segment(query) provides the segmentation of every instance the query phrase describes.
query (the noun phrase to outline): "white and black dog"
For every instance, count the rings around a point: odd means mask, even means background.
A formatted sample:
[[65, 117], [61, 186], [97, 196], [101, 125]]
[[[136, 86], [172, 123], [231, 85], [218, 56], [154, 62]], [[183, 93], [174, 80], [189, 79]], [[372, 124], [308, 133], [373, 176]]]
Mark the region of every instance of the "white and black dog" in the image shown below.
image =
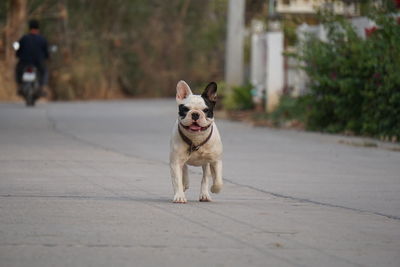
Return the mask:
[[209, 83], [201, 95], [194, 95], [188, 85], [185, 81], [179, 81], [177, 85], [177, 90], [176, 99], [178, 106], [178, 116], [171, 140], [170, 163], [170, 167], [174, 192], [173, 202], [178, 203], [187, 203], [184, 191], [189, 188], [188, 165], [195, 166], [202, 166], [203, 172], [203, 177], [201, 183], [201, 187], [199, 200], [206, 202], [211, 201], [209, 190], [209, 179], [211, 175], [213, 179], [213, 184], [211, 188], [211, 193], [219, 193], [222, 188], [223, 183], [222, 178], [222, 163], [221, 158], [223, 149], [219, 132], [214, 122], [214, 114], [213, 112], [216, 102], [217, 83], [213, 82]]

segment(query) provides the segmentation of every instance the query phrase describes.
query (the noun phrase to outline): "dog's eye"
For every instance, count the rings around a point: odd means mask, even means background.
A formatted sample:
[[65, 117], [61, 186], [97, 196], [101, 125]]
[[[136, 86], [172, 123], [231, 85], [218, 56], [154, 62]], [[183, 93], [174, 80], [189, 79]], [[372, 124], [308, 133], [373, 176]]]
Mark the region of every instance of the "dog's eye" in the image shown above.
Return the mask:
[[187, 113], [190, 109], [187, 107], [183, 105], [180, 105], [179, 107], [179, 111], [182, 112], [183, 112]]
[[185, 117], [187, 113], [188, 113], [190, 109], [182, 104], [180, 105], [179, 106], [179, 114], [181, 117]]
[[208, 113], [209, 111], [209, 109], [207, 108], [203, 110], [204, 113]]

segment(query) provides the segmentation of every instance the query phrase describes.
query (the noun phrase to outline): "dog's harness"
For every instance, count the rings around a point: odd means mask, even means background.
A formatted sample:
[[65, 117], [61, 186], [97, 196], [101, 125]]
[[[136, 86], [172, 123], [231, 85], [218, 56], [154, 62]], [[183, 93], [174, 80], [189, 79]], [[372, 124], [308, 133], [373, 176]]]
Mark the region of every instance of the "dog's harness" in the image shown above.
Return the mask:
[[193, 152], [199, 150], [199, 148], [209, 141], [210, 137], [211, 138], [213, 132], [213, 128], [211, 125], [211, 130], [209, 135], [208, 136], [203, 142], [196, 146], [188, 137], [184, 135], [180, 127], [178, 125], [178, 130], [181, 137], [184, 142], [189, 145], [188, 151], [189, 155]]

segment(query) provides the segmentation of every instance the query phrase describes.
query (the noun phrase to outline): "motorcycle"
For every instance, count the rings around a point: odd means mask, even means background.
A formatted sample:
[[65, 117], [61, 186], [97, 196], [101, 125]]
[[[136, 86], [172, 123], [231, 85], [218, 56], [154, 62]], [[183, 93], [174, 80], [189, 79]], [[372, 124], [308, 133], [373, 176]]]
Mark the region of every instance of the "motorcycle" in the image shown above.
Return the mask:
[[26, 106], [34, 106], [36, 101], [41, 95], [41, 90], [39, 82], [39, 74], [36, 67], [32, 65], [29, 65], [24, 67], [22, 75], [22, 82], [20, 90], [21, 95], [25, 98]]
[[[22, 83], [19, 89], [19, 93], [25, 100], [27, 106], [34, 106], [36, 102], [41, 96], [45, 96], [45, 92], [43, 92], [39, 82], [39, 72], [37, 68], [33, 65], [28, 65], [23, 68], [23, 70], [21, 79]], [[14, 42], [13, 45], [14, 50], [17, 51], [20, 46], [19, 42]], [[53, 45], [50, 48], [50, 52], [57, 52], [57, 46]]]

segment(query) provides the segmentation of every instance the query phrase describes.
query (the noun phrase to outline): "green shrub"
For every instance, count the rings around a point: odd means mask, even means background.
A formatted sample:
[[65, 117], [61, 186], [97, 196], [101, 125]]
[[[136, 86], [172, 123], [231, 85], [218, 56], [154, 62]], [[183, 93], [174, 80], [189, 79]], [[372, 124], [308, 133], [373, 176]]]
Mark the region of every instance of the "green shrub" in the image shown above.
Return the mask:
[[330, 17], [325, 25], [328, 31], [328, 41], [324, 42], [313, 37], [309, 37], [302, 48], [299, 57], [305, 64], [304, 68], [310, 79], [308, 96], [310, 109], [307, 115], [307, 127], [312, 130], [321, 130], [331, 132], [341, 132], [348, 131], [358, 134], [374, 136], [381, 136], [400, 137], [400, 29], [400, 25], [392, 16], [383, 14], [372, 17], [378, 26], [372, 30], [370, 35], [365, 41], [359, 37], [348, 21], [337, 17]]
[[230, 92], [225, 94], [223, 100], [223, 107], [229, 110], [246, 110], [253, 109], [254, 105], [253, 103], [251, 90], [253, 88], [251, 84], [247, 84], [243, 86], [241, 86], [233, 87]]
[[296, 120], [300, 122], [305, 123], [307, 115], [308, 107], [308, 97], [292, 97], [287, 95], [283, 95], [280, 99], [279, 106], [275, 110], [268, 114], [268, 118], [271, 119], [274, 124], [279, 126], [279, 125], [288, 121]]

